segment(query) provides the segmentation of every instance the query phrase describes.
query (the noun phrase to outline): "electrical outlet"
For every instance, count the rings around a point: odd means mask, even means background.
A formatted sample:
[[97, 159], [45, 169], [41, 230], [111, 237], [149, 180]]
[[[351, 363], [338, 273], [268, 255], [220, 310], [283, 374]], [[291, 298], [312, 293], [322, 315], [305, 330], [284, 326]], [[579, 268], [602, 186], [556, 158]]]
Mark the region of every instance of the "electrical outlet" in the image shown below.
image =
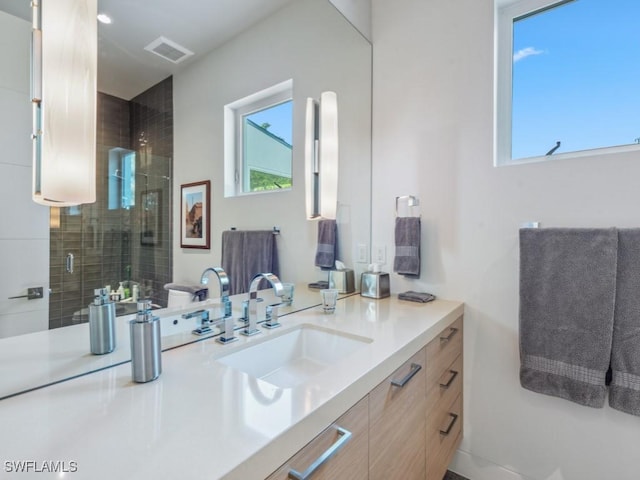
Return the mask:
[[386, 246], [382, 245], [378, 245], [373, 247], [373, 263], [380, 264], [385, 264], [386, 262]]
[[361, 243], [357, 245], [357, 263], [369, 263], [369, 255], [368, 248], [367, 244]]

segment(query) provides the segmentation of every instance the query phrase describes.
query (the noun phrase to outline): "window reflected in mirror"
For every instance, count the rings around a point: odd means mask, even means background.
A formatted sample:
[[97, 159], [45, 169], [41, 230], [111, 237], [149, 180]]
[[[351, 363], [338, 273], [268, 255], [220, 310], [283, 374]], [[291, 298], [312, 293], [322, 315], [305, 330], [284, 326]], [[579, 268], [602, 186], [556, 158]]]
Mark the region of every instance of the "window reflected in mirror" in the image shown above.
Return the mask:
[[247, 194], [291, 189], [293, 181], [292, 169], [293, 147], [293, 80], [288, 80], [240, 99], [224, 107], [225, 121], [225, 198]]

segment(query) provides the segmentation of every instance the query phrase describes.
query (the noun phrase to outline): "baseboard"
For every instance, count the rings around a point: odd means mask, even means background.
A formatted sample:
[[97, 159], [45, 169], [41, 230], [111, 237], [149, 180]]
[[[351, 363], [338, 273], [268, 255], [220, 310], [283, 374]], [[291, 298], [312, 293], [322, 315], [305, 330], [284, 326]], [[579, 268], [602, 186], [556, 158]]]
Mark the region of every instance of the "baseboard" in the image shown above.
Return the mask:
[[470, 453], [459, 449], [454, 456], [452, 462], [449, 466], [449, 470], [465, 477], [471, 480], [533, 480], [531, 479], [485, 459], [474, 456]]

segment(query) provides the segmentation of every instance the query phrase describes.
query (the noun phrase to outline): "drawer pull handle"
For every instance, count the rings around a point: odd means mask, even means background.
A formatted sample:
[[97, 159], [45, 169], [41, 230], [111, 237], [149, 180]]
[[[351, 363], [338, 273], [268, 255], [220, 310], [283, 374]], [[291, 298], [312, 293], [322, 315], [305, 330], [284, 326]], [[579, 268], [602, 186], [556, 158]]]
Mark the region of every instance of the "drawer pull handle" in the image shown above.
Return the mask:
[[457, 376], [459, 372], [453, 370], [449, 370], [449, 372], [451, 375], [449, 379], [446, 383], [440, 383], [440, 387], [447, 388], [449, 388]]
[[322, 465], [340, 450], [352, 438], [352, 433], [345, 429], [338, 427], [337, 432], [339, 436], [338, 440], [334, 443], [311, 464], [305, 471], [301, 473], [293, 469], [289, 471], [288, 478], [295, 480], [308, 480], [315, 472]]
[[402, 388], [415, 376], [422, 367], [418, 364], [412, 362], [410, 372], [401, 380], [392, 380], [391, 383], [394, 386]]
[[458, 332], [458, 328], [452, 327], [450, 327], [450, 331], [449, 335], [445, 336], [441, 336], [440, 339], [441, 342], [447, 342], [451, 340], [454, 335]]
[[449, 435], [458, 418], [458, 414], [448, 413], [451, 418], [450, 422], [448, 426], [445, 430], [440, 430], [440, 434], [445, 435]]

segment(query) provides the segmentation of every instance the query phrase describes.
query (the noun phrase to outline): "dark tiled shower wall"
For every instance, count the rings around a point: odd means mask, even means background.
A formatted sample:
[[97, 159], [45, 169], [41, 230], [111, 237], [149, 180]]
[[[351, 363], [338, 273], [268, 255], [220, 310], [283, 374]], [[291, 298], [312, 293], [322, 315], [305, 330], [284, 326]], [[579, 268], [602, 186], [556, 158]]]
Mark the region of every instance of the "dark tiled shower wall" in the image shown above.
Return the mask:
[[141, 291], [157, 305], [166, 306], [167, 293], [164, 289], [164, 284], [171, 282], [172, 274], [171, 246], [172, 242], [171, 228], [172, 182], [173, 136], [173, 109], [172, 76], [163, 81], [131, 100], [131, 136], [132, 146], [138, 153], [136, 184], [136, 205], [143, 205], [143, 197], [150, 193], [155, 196], [157, 191], [158, 204], [157, 211], [151, 213], [158, 216], [157, 231], [155, 221], [151, 226], [154, 230], [154, 246], [141, 241], [142, 217], [139, 210], [132, 227], [133, 232], [131, 253], [133, 269], [141, 283]]
[[[130, 101], [99, 93], [97, 107], [97, 200], [95, 204], [74, 208], [51, 209], [50, 250], [50, 294], [49, 326], [55, 328], [87, 321], [86, 311], [82, 311], [93, 299], [93, 290], [109, 284], [116, 290], [120, 281], [131, 280], [140, 284], [141, 296], [148, 296], [155, 304], [166, 305], [166, 293], [162, 286], [172, 278], [171, 249], [171, 186], [173, 143], [172, 79], [168, 78]], [[136, 206], [130, 209], [108, 210], [109, 152], [114, 147], [136, 150]], [[153, 244], [141, 240], [142, 218], [141, 204], [144, 194], [155, 190], [159, 199], [157, 230]], [[67, 273], [65, 264], [68, 252], [74, 255], [74, 274]]]

